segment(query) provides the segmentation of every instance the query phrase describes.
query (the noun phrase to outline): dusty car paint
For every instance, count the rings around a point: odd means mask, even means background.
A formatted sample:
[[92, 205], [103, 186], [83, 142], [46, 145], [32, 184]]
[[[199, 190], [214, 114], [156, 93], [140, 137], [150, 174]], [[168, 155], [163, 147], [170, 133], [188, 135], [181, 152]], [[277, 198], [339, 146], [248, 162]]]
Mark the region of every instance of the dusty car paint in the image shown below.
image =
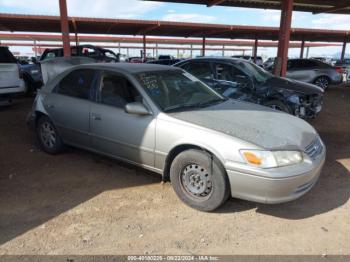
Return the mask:
[[[102, 64], [92, 64], [73, 67], [51, 80], [38, 94], [34, 103], [32, 112], [28, 115], [28, 124], [34, 127], [37, 120], [41, 115], [48, 115], [59, 131], [64, 143], [89, 150], [144, 167], [168, 177], [169, 167], [169, 156], [178, 149], [196, 147], [215, 156], [224, 167], [231, 186], [231, 196], [266, 203], [275, 203], [289, 201], [299, 197], [309, 191], [316, 182], [320, 173], [325, 157], [325, 148], [316, 131], [306, 122], [293, 116], [261, 106], [249, 103], [229, 100], [220, 104], [181, 112], [166, 113], [162, 111], [136, 79], [135, 75], [145, 72], [177, 72], [181, 74], [187, 74], [180, 69], [158, 65], [116, 64], [112, 65]], [[100, 104], [93, 101], [84, 101], [55, 93], [55, 87], [60, 80], [69, 73], [77, 69], [107, 70], [120, 74], [128, 78], [142, 96], [144, 105], [148, 110], [149, 114], [145, 115], [128, 114], [124, 109], [116, 108]], [[245, 162], [240, 152], [241, 149], [264, 150], [296, 150], [302, 154], [303, 158], [301, 162], [292, 166], [279, 167], [267, 169], [249, 166]], [[318, 141], [317, 154], [312, 154], [307, 150], [314, 145]]]

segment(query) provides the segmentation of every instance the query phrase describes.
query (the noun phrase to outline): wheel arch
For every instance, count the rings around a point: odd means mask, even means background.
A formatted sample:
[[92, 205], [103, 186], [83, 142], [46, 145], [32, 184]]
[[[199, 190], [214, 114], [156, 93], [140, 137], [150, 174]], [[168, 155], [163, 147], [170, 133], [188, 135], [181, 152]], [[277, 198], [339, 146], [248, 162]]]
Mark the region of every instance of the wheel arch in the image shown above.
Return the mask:
[[222, 166], [223, 170], [225, 170], [224, 165], [224, 159], [214, 150], [192, 143], [183, 143], [178, 145], [177, 145], [170, 150], [166, 158], [163, 171], [163, 181], [169, 181], [170, 179], [170, 168], [172, 163], [176, 156], [185, 151], [192, 149], [196, 149], [204, 152], [217, 159], [217, 160], [220, 164]]
[[330, 84], [332, 81], [332, 80], [328, 75], [324, 74], [319, 74], [321, 75], [317, 75], [313, 80], [312, 83], [313, 83], [319, 78], [324, 77], [328, 79]]

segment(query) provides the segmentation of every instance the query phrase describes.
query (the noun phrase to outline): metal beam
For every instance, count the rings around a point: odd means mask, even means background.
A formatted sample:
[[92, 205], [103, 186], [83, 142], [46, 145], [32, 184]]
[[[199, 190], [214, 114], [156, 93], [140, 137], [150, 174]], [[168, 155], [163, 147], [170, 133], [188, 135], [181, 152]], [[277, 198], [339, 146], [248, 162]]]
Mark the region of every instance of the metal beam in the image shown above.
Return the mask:
[[210, 7], [221, 4], [227, 1], [228, 0], [212, 0], [208, 5], [207, 3], [207, 7]]
[[151, 31], [160, 27], [161, 26], [159, 21], [158, 23], [157, 21], [157, 25], [153, 25], [141, 30], [136, 33], [136, 35], [145, 35], [145, 34], [150, 32]]
[[332, 13], [340, 10], [345, 9], [349, 7], [350, 7], [350, 5], [347, 3], [348, 4], [338, 5], [325, 10], [317, 12], [313, 12], [313, 14], [317, 15], [315, 14], [328, 13]]
[[282, 4], [281, 17], [279, 32], [279, 41], [277, 58], [275, 61], [274, 71], [275, 75], [281, 76], [285, 77], [287, 69], [288, 51], [289, 43], [290, 39], [291, 27], [293, 7], [294, 0], [283, 0]]
[[70, 57], [71, 55], [70, 40], [69, 31], [68, 18], [67, 11], [67, 7], [66, 0], [59, 0], [60, 16], [60, 20], [62, 36], [62, 39], [64, 51], [64, 57]]

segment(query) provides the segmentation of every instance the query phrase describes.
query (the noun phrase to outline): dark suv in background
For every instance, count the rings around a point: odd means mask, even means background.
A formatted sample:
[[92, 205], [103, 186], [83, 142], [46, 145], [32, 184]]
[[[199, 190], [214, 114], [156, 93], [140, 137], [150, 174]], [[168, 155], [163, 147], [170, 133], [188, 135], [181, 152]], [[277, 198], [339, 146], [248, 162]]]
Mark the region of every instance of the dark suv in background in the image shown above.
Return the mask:
[[314, 118], [321, 110], [322, 106], [323, 90], [316, 86], [293, 80], [274, 76], [260, 67], [252, 63], [242, 59], [206, 57], [186, 60], [174, 65], [181, 68], [195, 76], [226, 97], [250, 102], [260, 104], [304, 118]]

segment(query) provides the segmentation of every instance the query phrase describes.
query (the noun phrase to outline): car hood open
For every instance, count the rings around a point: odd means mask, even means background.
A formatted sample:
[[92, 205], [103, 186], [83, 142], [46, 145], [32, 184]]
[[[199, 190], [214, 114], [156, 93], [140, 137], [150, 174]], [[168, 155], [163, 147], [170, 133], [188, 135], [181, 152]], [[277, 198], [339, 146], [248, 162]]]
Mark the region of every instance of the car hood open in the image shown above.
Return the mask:
[[318, 94], [322, 94], [324, 93], [323, 89], [315, 85], [303, 82], [296, 80], [285, 78], [276, 77], [272, 77], [264, 84], [267, 86], [275, 88], [287, 89], [308, 95]]
[[265, 149], [272, 150], [302, 150], [314, 140], [317, 134], [313, 127], [303, 120], [288, 114], [270, 109], [270, 108], [250, 103], [233, 100], [229, 100], [220, 104], [201, 109], [189, 110], [181, 112], [169, 113], [168, 115], [174, 118], [217, 131], [254, 144]]

